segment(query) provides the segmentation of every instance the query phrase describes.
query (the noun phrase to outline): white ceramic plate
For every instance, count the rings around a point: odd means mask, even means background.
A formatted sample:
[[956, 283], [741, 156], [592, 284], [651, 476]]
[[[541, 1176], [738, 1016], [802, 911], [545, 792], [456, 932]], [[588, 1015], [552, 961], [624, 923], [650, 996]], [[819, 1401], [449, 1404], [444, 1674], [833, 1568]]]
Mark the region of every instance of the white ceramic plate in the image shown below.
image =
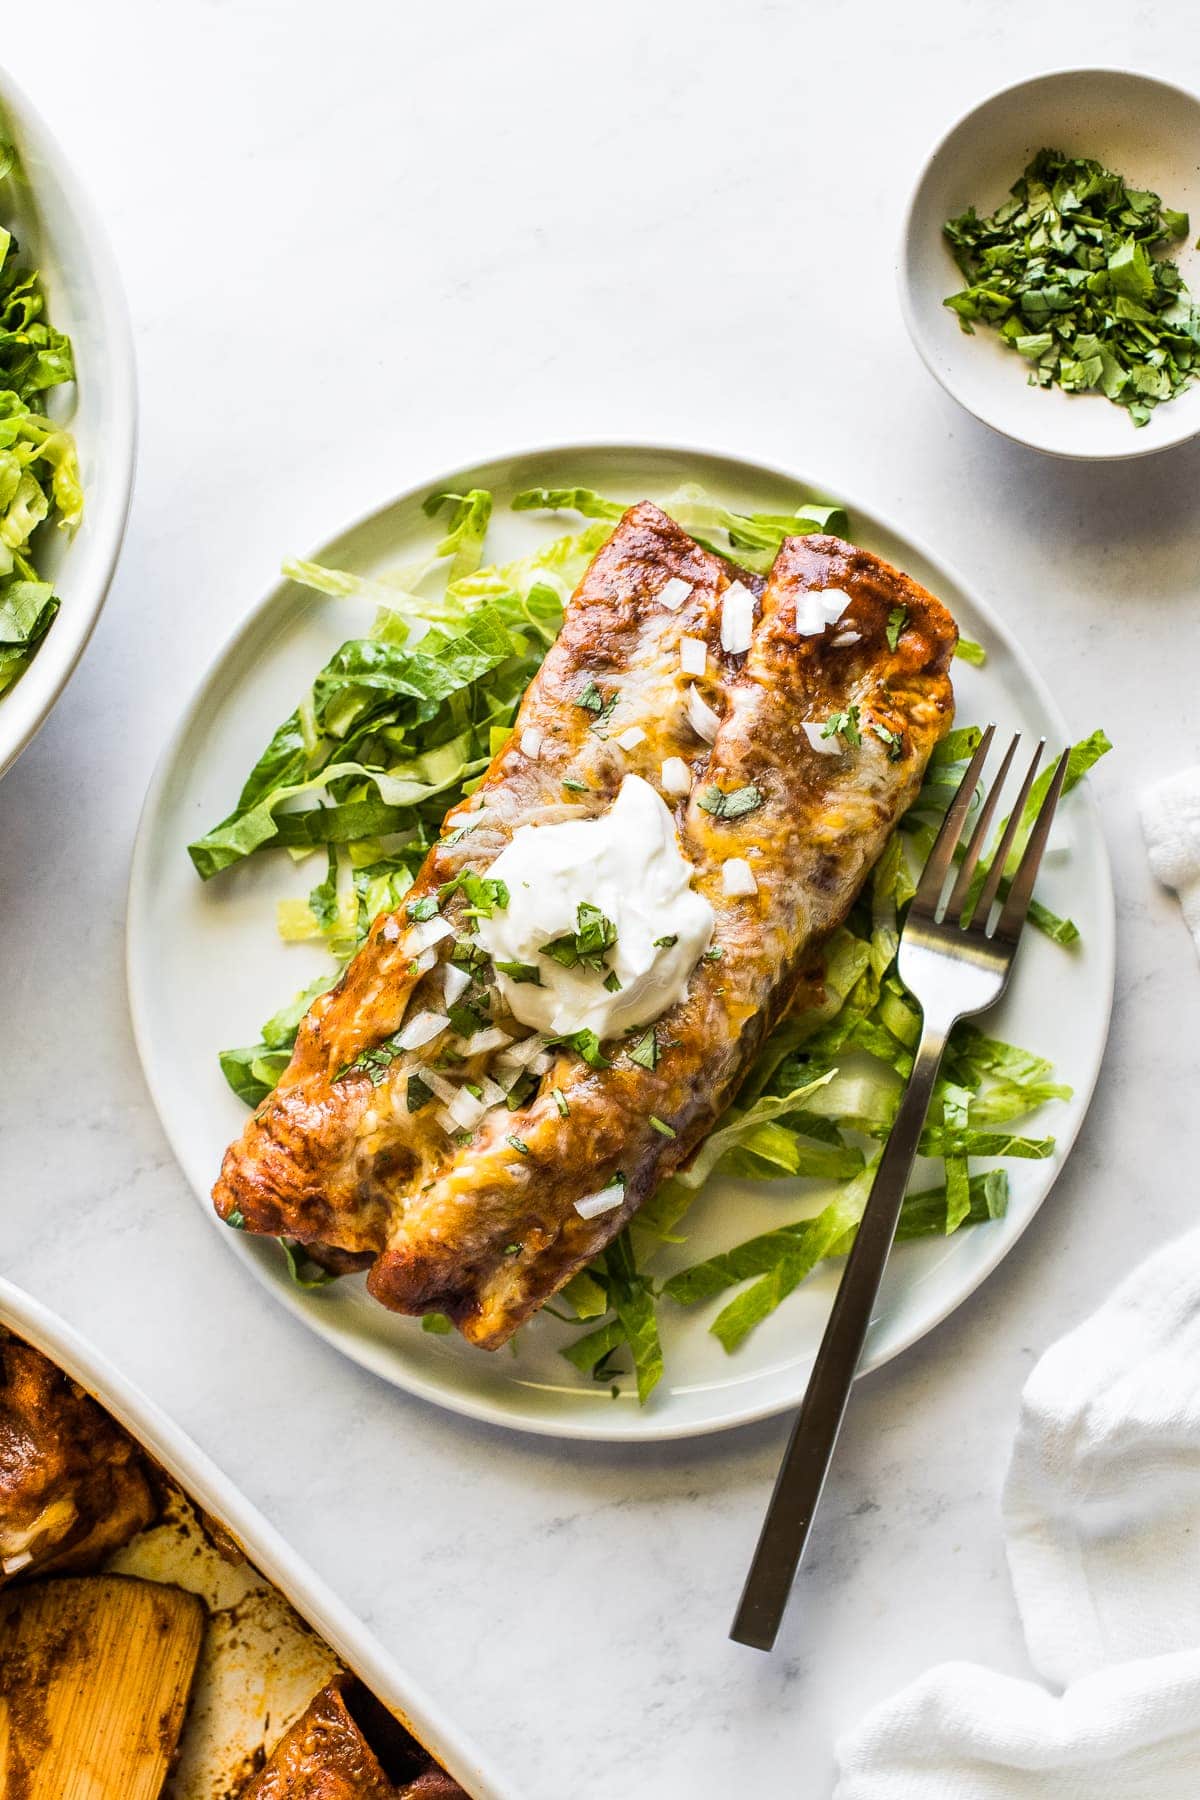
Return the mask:
[[[218, 1521], [233, 1536], [257, 1570], [271, 1582], [350, 1671], [355, 1672], [429, 1750], [479, 1800], [505, 1800], [511, 1791], [443, 1712], [403, 1670], [223, 1474], [175, 1424], [117, 1372], [113, 1365], [47, 1308], [0, 1277], [0, 1323], [34, 1346], [96, 1398], [211, 1519]], [[242, 1714], [257, 1726], [262, 1692], [261, 1669], [248, 1676], [242, 1672], [247, 1692]], [[170, 1572], [156, 1573], [151, 1563], [140, 1566], [128, 1550], [116, 1559], [118, 1566], [153, 1579], [171, 1579]], [[266, 1613], [261, 1607], [247, 1617], [243, 1646], [261, 1644], [256, 1632]], [[239, 1698], [235, 1692], [227, 1695], [228, 1720], [216, 1722], [230, 1729], [238, 1724]], [[286, 1692], [286, 1670], [275, 1669], [277, 1691]], [[223, 1734], [210, 1721], [200, 1720], [218, 1744]], [[291, 1640], [281, 1637], [275, 1652], [282, 1660]], [[163, 1558], [170, 1565], [176, 1547]], [[237, 1643], [230, 1660], [236, 1665]]]
[[1026, 365], [989, 326], [977, 325], [973, 336], [962, 333], [955, 315], [941, 303], [965, 284], [941, 231], [944, 222], [973, 204], [981, 216], [996, 209], [1035, 152], [1044, 147], [1097, 159], [1138, 187], [1156, 191], [1167, 205], [1190, 212], [1191, 231], [1169, 250], [1193, 293], [1200, 291], [1200, 252], [1195, 248], [1200, 211], [1200, 98], [1162, 81], [1117, 70], [1078, 70], [1045, 75], [1000, 92], [966, 115], [937, 146], [921, 173], [906, 218], [898, 273], [902, 306], [909, 332], [926, 365], [949, 393], [979, 419], [1011, 438], [1047, 453], [1078, 459], [1117, 460], [1148, 454], [1185, 441], [1200, 431], [1200, 381], [1175, 400], [1157, 407], [1146, 427], [1135, 428], [1126, 411], [1096, 394], [1074, 395], [1028, 387]]
[[19, 153], [22, 178], [2, 184], [3, 219], [42, 274], [51, 322], [72, 337], [77, 382], [47, 394], [47, 411], [76, 436], [84, 494], [84, 518], [73, 539], [51, 526], [40, 533], [37, 562], [41, 573], [54, 583], [62, 608], [27, 672], [0, 700], [0, 776], [36, 734], [66, 684], [89, 639], [108, 592], [124, 532], [133, 479], [136, 426], [135, 367], [127, 313], [119, 275], [101, 223], [49, 131], [10, 80], [0, 70], [0, 129], [10, 136]]
[[[313, 866], [262, 854], [205, 885], [193, 872], [185, 844], [226, 813], [264, 743], [338, 644], [370, 624], [371, 608], [325, 598], [285, 583], [256, 608], [205, 679], [160, 765], [147, 800], [134, 856], [128, 920], [130, 1005], [147, 1079], [175, 1152], [215, 1227], [279, 1299], [338, 1348], [402, 1387], [465, 1413], [544, 1433], [611, 1439], [676, 1437], [719, 1429], [794, 1405], [802, 1394], [836, 1282], [836, 1272], [822, 1270], [729, 1357], [706, 1329], [716, 1309], [662, 1308], [666, 1377], [650, 1405], [640, 1411], [626, 1381], [619, 1399], [577, 1376], [557, 1352], [575, 1333], [544, 1314], [522, 1330], [516, 1350], [488, 1354], [389, 1314], [366, 1296], [359, 1276], [310, 1294], [292, 1286], [277, 1247], [230, 1231], [217, 1221], [207, 1197], [225, 1147], [247, 1116], [218, 1071], [217, 1050], [257, 1040], [260, 1023], [329, 964], [319, 949], [279, 942], [273, 925], [276, 898], [310, 889]], [[1083, 1117], [1105, 1043], [1113, 980], [1113, 899], [1105, 851], [1091, 798], [1081, 789], [1064, 803], [1041, 889], [1047, 903], [1079, 921], [1084, 944], [1072, 954], [1031, 933], [1009, 997], [992, 1018], [997, 1032], [1053, 1058], [1077, 1094], [1037, 1125], [1059, 1138], [1053, 1160], [1011, 1165], [1013, 1196], [1008, 1218], [939, 1243], [902, 1246], [888, 1270], [864, 1365], [875, 1367], [930, 1329], [979, 1284], [1014, 1242], [1051, 1186]], [[793, 477], [745, 462], [661, 448], [583, 447], [516, 456], [440, 478], [395, 501], [316, 553], [335, 566], [366, 572], [422, 554], [434, 537], [419, 503], [433, 489], [484, 486], [497, 498], [488, 555], [515, 556], [575, 522], [507, 511], [511, 494], [531, 485], [588, 485], [621, 498], [663, 498], [685, 479], [697, 481], [735, 507], [780, 512], [813, 494]], [[1063, 743], [1066, 729], [1034, 670], [991, 614], [951, 574], [863, 508], [849, 501], [854, 537], [907, 569], [949, 603], [965, 634], [986, 643], [990, 660], [982, 672], [956, 663], [960, 720], [998, 720]], [[715, 1183], [693, 1213], [686, 1257], [689, 1262], [817, 1208], [816, 1184]]]

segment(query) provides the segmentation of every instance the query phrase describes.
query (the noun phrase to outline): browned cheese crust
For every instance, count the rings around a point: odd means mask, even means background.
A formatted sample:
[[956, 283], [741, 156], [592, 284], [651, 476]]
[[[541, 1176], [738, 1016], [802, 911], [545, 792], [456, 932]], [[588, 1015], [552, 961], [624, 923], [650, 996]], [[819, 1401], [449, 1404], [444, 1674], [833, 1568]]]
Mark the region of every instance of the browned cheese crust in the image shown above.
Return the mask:
[[154, 1520], [157, 1509], [143, 1458], [134, 1443], [102, 1409], [38, 1351], [0, 1331], [0, 1588], [11, 1577], [91, 1569]]
[[[898, 819], [916, 796], [930, 753], [953, 719], [949, 666], [957, 630], [939, 601], [878, 558], [830, 536], [786, 540], [762, 592], [750, 652], [727, 655], [720, 647], [721, 594], [739, 572], [701, 548], [651, 503], [632, 507], [584, 575], [554, 646], [524, 699], [513, 735], [475, 794], [452, 812], [409, 897], [432, 893], [464, 868], [484, 873], [518, 827], [607, 809], [628, 772], [662, 790], [661, 762], [681, 756], [694, 776], [688, 798], [664, 797], [673, 810], [682, 849], [715, 916], [714, 958], [698, 964], [683, 1000], [658, 1022], [658, 1067], [645, 1070], [619, 1044], [605, 1047], [613, 1066], [597, 1071], [565, 1049], [522, 1109], [487, 1114], [466, 1144], [450, 1141], [429, 1108], [406, 1112], [407, 1077], [426, 1052], [399, 1057], [380, 1080], [346, 1067], [397, 1031], [409, 1006], [440, 1008], [439, 970], [414, 978], [406, 912], [382, 916], [340, 983], [309, 1010], [289, 1070], [228, 1153], [213, 1198], [222, 1217], [239, 1211], [248, 1230], [288, 1235], [370, 1269], [370, 1292], [397, 1312], [445, 1311], [472, 1342], [494, 1349], [612, 1239], [661, 1182], [686, 1160], [729, 1103], [756, 1049], [790, 1003], [813, 947], [843, 920]], [[707, 672], [696, 684], [722, 722], [710, 746], [688, 724], [678, 640], [686, 634], [707, 642]], [[809, 589], [840, 588], [850, 597], [838, 626], [814, 637], [797, 633], [796, 600]], [[854, 705], [860, 710], [862, 745], [823, 755], [802, 730]], [[738, 819], [717, 819], [698, 800], [713, 783], [724, 791], [754, 785], [763, 804]], [[586, 1222], [574, 1204], [620, 1171], [626, 1182], [623, 1206]], [[577, 699], [589, 681], [619, 698], [603, 737]], [[758, 892], [733, 899], [723, 893], [722, 864], [732, 856], [750, 861]], [[671, 612], [656, 597], [672, 575], [692, 585], [681, 609]], [[907, 617], [894, 651], [887, 642], [888, 618], [901, 606]], [[611, 740], [634, 724], [646, 737], [628, 753]], [[519, 748], [527, 727], [542, 738], [536, 760]], [[652, 1113], [677, 1133], [669, 1140], [648, 1124]], [[583, 797], [563, 788], [564, 776], [587, 784]], [[900, 753], [873, 731], [872, 724], [900, 739]], [[463, 901], [451, 899], [442, 911], [454, 923]]]

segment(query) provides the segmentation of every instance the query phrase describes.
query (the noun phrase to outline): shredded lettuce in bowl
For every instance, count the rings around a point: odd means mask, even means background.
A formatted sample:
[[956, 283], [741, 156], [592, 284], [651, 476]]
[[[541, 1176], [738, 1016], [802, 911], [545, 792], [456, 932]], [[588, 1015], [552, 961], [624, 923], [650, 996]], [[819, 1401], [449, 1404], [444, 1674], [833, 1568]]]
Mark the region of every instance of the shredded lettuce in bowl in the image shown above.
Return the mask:
[[[233, 812], [188, 847], [198, 873], [206, 880], [248, 856], [283, 848], [296, 860], [323, 853], [323, 873], [306, 898], [280, 900], [277, 923], [284, 939], [322, 941], [331, 953], [330, 971], [265, 1022], [257, 1042], [219, 1055], [226, 1081], [247, 1105], [258, 1105], [283, 1074], [308, 1004], [335, 981], [380, 912], [399, 906], [451, 806], [472, 789], [509, 735], [521, 697], [558, 632], [566, 600], [628, 502], [573, 488], [531, 490], [513, 499], [513, 510], [568, 511], [593, 522], [507, 564], [483, 562], [493, 498], [484, 490], [430, 496], [425, 511], [446, 517], [444, 534], [426, 561], [369, 577], [298, 561], [284, 566], [289, 577], [327, 595], [364, 597], [378, 605], [370, 635], [341, 644], [251, 770]], [[615, 1388], [631, 1371], [644, 1403], [663, 1374], [661, 1311], [722, 1301], [709, 1328], [730, 1353], [818, 1266], [850, 1248], [910, 1065], [920, 1019], [895, 970], [899, 933], [919, 868], [981, 733], [975, 725], [955, 728], [934, 753], [918, 800], [892, 836], [867, 888], [826, 950], [805, 1005], [786, 1016], [767, 1041], [731, 1107], [685, 1169], [663, 1186], [601, 1257], [568, 1284], [549, 1311], [579, 1331], [562, 1355], [584, 1376]], [[1029, 1114], [1071, 1094], [1047, 1061], [963, 1023], [952, 1037], [920, 1149], [942, 1166], [942, 1179], [907, 1196], [899, 1238], [939, 1237], [1004, 1216], [1008, 1175], [995, 1164], [1051, 1156], [1055, 1139], [1015, 1129]], [[688, 1261], [682, 1223], [714, 1174], [773, 1184], [792, 1206], [797, 1178], [828, 1196], [824, 1205], [700, 1262]], [[738, 514], [689, 483], [664, 508], [709, 547], [759, 570], [768, 569], [785, 535], [849, 527], [841, 508], [807, 503], [790, 514]], [[1074, 786], [1111, 746], [1101, 730], [1072, 748], [1066, 786]], [[1079, 940], [1077, 926], [1035, 901], [1032, 922], [1066, 951]], [[1029, 796], [1012, 856], [1015, 868], [1050, 776], [1047, 772]], [[333, 1279], [285, 1244], [292, 1276], [309, 1288]], [[429, 1314], [424, 1329], [444, 1332], [449, 1322]], [[968, 642], [961, 653], [977, 664], [985, 652]]]
[[[37, 565], [37, 532], [51, 520], [70, 532], [82, 518], [83, 499], [73, 438], [38, 409], [38, 398], [49, 389], [75, 379], [70, 340], [47, 321], [44, 292], [38, 274], [25, 265], [13, 233], [0, 224], [0, 697], [12, 687], [32, 662], [60, 608], [52, 583], [41, 578]], [[0, 201], [16, 160], [12, 146], [0, 140]]]

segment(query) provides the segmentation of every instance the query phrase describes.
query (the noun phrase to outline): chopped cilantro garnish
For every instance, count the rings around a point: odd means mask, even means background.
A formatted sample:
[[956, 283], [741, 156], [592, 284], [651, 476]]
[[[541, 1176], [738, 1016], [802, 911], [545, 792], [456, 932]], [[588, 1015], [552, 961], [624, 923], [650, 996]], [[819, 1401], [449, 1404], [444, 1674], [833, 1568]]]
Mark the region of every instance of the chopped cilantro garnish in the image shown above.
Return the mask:
[[886, 638], [890, 649], [895, 651], [898, 645], [899, 639], [908, 622], [908, 609], [902, 605], [894, 608], [889, 612], [886, 629]]
[[667, 948], [672, 947], [678, 943], [678, 934], [670, 934], [653, 940], [653, 947], [662, 947]]
[[834, 713], [823, 724], [821, 734], [822, 740], [841, 735], [849, 744], [857, 747], [861, 746], [860, 712], [857, 704], [852, 703], [847, 709]]
[[652, 1028], [646, 1032], [633, 1049], [628, 1052], [630, 1060], [648, 1070], [656, 1069], [659, 1056], [659, 1047], [655, 1032]]
[[523, 1140], [516, 1136], [511, 1134], [506, 1137], [506, 1142], [521, 1154], [527, 1156], [530, 1154], [529, 1147]]
[[432, 1091], [420, 1077], [414, 1074], [408, 1078], [406, 1097], [408, 1112], [414, 1113], [422, 1109], [433, 1097]]
[[556, 1087], [552, 1091], [552, 1093], [556, 1106], [561, 1116], [565, 1117], [569, 1116], [570, 1108], [565, 1096], [560, 1088]]
[[439, 906], [438, 896], [430, 894], [423, 896], [416, 900], [407, 902], [406, 909], [407, 915], [410, 921], [417, 922], [427, 921], [437, 914]]
[[1178, 264], [1157, 252], [1170, 240], [1187, 236], [1188, 216], [1163, 206], [1157, 194], [1128, 187], [1124, 179], [1095, 161], [1040, 149], [994, 214], [980, 219], [972, 207], [943, 227], [968, 287], [944, 300], [969, 334], [978, 320], [997, 327], [1003, 341], [1029, 363], [1028, 384], [1073, 392], [1095, 391], [1127, 409], [1135, 425], [1145, 425], [1154, 406], [1183, 392], [1200, 369], [1200, 310], [1183, 283]]
[[458, 1036], [468, 1038], [478, 1031], [485, 1028], [487, 1023], [486, 1017], [478, 1008], [467, 1001], [460, 1001], [448, 1007], [447, 1012], [452, 1028]]
[[393, 1036], [362, 1051], [336, 1075], [335, 1080], [339, 1081], [351, 1073], [366, 1073], [375, 1087], [381, 1084], [392, 1064], [404, 1053]]
[[422, 1330], [428, 1333], [436, 1335], [448, 1335], [452, 1333], [453, 1329], [452, 1321], [444, 1314], [437, 1312], [422, 1314], [421, 1324]]
[[873, 720], [869, 722], [869, 730], [880, 739], [888, 747], [889, 761], [899, 760], [903, 754], [903, 734], [891, 730], [877, 721]]
[[593, 679], [589, 680], [573, 704], [595, 715], [591, 730], [602, 738], [607, 735], [605, 730], [619, 701], [619, 690], [615, 689], [605, 696]]
[[589, 1028], [583, 1028], [573, 1033], [561, 1035], [551, 1041], [574, 1049], [589, 1066], [595, 1069], [605, 1069], [611, 1067], [611, 1062], [603, 1056], [598, 1035]]
[[513, 960], [496, 960], [493, 965], [496, 970], [506, 976], [515, 983], [522, 984], [541, 985], [541, 975], [536, 966]]
[[651, 1127], [659, 1134], [669, 1139], [675, 1139], [677, 1134], [673, 1127], [651, 1113], [649, 1120]]
[[506, 1101], [507, 1108], [511, 1112], [519, 1111], [536, 1090], [539, 1078], [526, 1070], [509, 1091]]
[[606, 991], [614, 993], [622, 990], [622, 984], [615, 971], [610, 970], [602, 984]]
[[245, 1223], [244, 1213], [239, 1209], [235, 1209], [227, 1215], [225, 1222], [229, 1228], [240, 1230], [244, 1229]]
[[617, 941], [617, 927], [598, 907], [588, 902], [580, 902], [576, 908], [577, 926], [574, 932], [564, 934], [542, 945], [539, 952], [567, 968], [582, 967], [596, 973], [605, 972], [607, 953]]
[[460, 891], [466, 896], [469, 905], [463, 909], [465, 917], [491, 917], [494, 912], [506, 910], [510, 897], [506, 883], [499, 878], [482, 877], [472, 872], [465, 871], [439, 888], [438, 903], [443, 903]]
[[454, 965], [474, 975], [479, 979], [485, 978], [489, 965], [489, 959], [480, 946], [467, 937], [461, 937], [455, 941], [450, 960]]
[[703, 960], [710, 961], [717, 961], [721, 960], [724, 954], [723, 946], [712, 946], [703, 953]]
[[763, 795], [757, 787], [750, 785], [725, 792], [713, 783], [698, 796], [699, 807], [718, 819], [736, 819], [747, 815], [763, 805]]
[[[520, 1254], [523, 1248], [522, 1243], [512, 1243], [505, 1246], [504, 1251], [504, 1255], [511, 1256]], [[517, 1140], [510, 1139], [511, 1143]]]
[[573, 778], [563, 778], [561, 785], [565, 788], [573, 792], [585, 793], [590, 791], [588, 784], [580, 780]]

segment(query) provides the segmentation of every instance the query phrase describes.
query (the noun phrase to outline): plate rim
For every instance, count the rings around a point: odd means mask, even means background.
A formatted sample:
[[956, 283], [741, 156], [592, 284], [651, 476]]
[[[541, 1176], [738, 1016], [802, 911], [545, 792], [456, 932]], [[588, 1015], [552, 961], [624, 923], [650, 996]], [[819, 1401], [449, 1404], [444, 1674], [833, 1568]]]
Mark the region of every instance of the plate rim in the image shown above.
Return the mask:
[[1115, 77], [1160, 88], [1190, 102], [1200, 116], [1200, 94], [1181, 83], [1146, 70], [1100, 64], [1056, 67], [1006, 84], [988, 92], [955, 117], [932, 144], [921, 163], [904, 209], [897, 245], [895, 267], [897, 295], [907, 333], [922, 362], [944, 393], [969, 415], [1007, 441], [1063, 462], [1110, 464], [1138, 460], [1177, 448], [1200, 435], [1200, 417], [1183, 428], [1166, 426], [1167, 435], [1147, 443], [1140, 434], [1132, 434], [1131, 447], [1093, 450], [1064, 449], [1007, 427], [963, 397], [938, 362], [923, 319], [919, 320], [912, 290], [909, 267], [915, 212], [934, 164], [961, 129], [993, 103], [1066, 78]]
[[[138, 962], [148, 898], [151, 838], [165, 788], [215, 675], [291, 583], [284, 577], [252, 605], [210, 658], [158, 756], [139, 814], [130, 864], [125, 929], [125, 975], [130, 1021], [146, 1087], [177, 1166], [202, 1213], [259, 1284], [308, 1329], [360, 1367], [424, 1402], [494, 1427], [544, 1437], [633, 1445], [687, 1440], [747, 1426], [798, 1407], [804, 1392], [724, 1409], [699, 1422], [673, 1421], [640, 1410], [640, 1429], [614, 1429], [606, 1411], [584, 1419], [499, 1407], [488, 1398], [438, 1384], [351, 1330], [317, 1316], [301, 1290], [292, 1291], [270, 1275], [259, 1257], [237, 1243], [191, 1180], [167, 1109], [161, 1104], [149, 1054], [150, 1026]], [[1088, 946], [1098, 957], [1104, 1003], [1102, 1029], [1093, 1068], [1075, 1088], [1080, 1110], [1069, 1131], [1058, 1136], [1058, 1163], [1042, 1196], [970, 1274], [955, 1296], [859, 1365], [856, 1380], [880, 1368], [940, 1326], [982, 1286], [1024, 1234], [1055, 1186], [1090, 1108], [1107, 1047], [1115, 989], [1115, 898], [1110, 857], [1097, 801], [1086, 778], [1080, 787], [1099, 856], [1103, 890], [1096, 931]], [[311, 557], [317, 560], [322, 549], [373, 524], [386, 513], [488, 465], [558, 457], [634, 453], [696, 458], [740, 466], [816, 493], [824, 488], [793, 468], [728, 451], [647, 438], [570, 440], [481, 455], [393, 494], [320, 541]], [[946, 560], [930, 552], [923, 539], [897, 527], [889, 516], [843, 490], [837, 497], [851, 514], [860, 510], [971, 599], [999, 644], [1015, 659], [1063, 741], [1068, 741], [1065, 722], [1039, 671], [990, 604]]]

